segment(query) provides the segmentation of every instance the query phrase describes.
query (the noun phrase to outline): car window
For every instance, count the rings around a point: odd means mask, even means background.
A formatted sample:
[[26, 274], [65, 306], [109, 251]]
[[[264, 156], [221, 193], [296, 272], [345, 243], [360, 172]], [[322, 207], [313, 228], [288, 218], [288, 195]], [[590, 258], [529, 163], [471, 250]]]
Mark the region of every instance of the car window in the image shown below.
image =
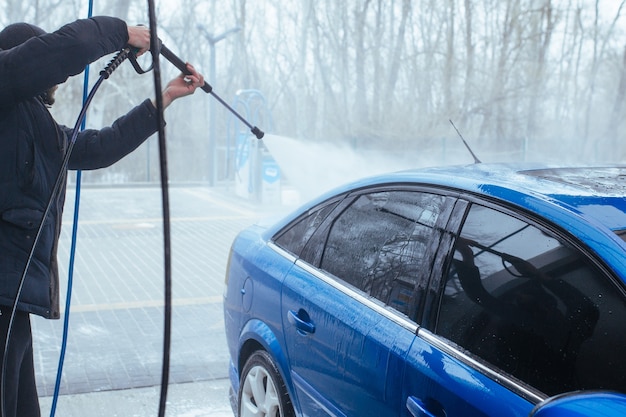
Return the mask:
[[286, 229], [280, 232], [274, 242], [282, 248], [292, 253], [297, 256], [300, 256], [301, 251], [315, 231], [336, 205], [336, 202], [315, 208], [294, 222]]
[[415, 308], [417, 301], [417, 283], [425, 283], [428, 274], [426, 266], [434, 251], [430, 249], [434, 227], [441, 219], [444, 209], [445, 197], [426, 193], [403, 191], [385, 191], [360, 196], [333, 221], [329, 229], [320, 263], [320, 268], [332, 274], [385, 304], [411, 317], [410, 311]]
[[435, 332], [452, 341], [496, 367], [549, 395], [582, 389], [608, 389], [626, 392], [626, 362], [622, 357], [626, 342], [622, 324], [626, 322], [626, 307], [622, 291], [581, 252], [543, 230], [509, 215], [478, 205], [473, 204], [455, 243], [453, 257], [446, 275]]

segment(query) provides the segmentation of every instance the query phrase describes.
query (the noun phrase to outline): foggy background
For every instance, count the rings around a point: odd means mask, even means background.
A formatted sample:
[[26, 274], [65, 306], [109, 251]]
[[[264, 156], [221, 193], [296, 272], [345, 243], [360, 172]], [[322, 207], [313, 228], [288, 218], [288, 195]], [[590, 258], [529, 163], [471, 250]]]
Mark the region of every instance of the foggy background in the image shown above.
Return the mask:
[[[251, 123], [285, 140], [273, 143], [273, 135], [258, 146], [280, 148], [279, 163], [286, 158], [315, 178], [315, 168], [346, 170], [356, 174], [418, 166], [473, 162], [448, 120], [452, 120], [483, 162], [523, 160], [591, 164], [623, 162], [626, 154], [626, 0], [156, 0], [159, 36], [167, 47], [199, 68], [219, 96], [239, 110]], [[222, 184], [236, 178], [237, 134], [245, 136], [248, 130], [211, 97], [200, 91], [191, 98], [181, 99], [166, 110], [169, 169], [171, 182]], [[153, 94], [153, 75], [137, 75], [127, 62], [105, 82], [93, 102], [87, 120], [88, 127], [102, 127]], [[25, 20], [51, 32], [70, 20], [87, 17], [87, 0], [4, 0], [0, 12], [0, 25]], [[84, 183], [130, 183], [159, 181], [157, 143], [155, 136], [135, 152], [109, 169], [84, 173]], [[59, 122], [73, 127], [81, 106], [83, 77], [77, 75], [60, 88], [53, 113]], [[95, 0], [93, 14], [118, 16], [131, 24], [148, 24], [146, 0]], [[163, 85], [179, 72], [166, 61], [162, 61]], [[91, 65], [91, 85], [111, 57]], [[363, 169], [349, 168], [355, 154]], [[284, 167], [283, 180], [289, 180], [289, 173], [290, 167]], [[210, 124], [212, 108], [215, 124]]]

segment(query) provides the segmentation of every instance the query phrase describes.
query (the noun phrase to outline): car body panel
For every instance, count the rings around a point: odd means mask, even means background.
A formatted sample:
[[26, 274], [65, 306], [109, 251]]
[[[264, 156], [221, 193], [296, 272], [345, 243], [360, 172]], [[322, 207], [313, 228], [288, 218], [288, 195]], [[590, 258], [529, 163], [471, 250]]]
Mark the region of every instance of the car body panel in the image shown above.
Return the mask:
[[411, 347], [407, 360], [402, 387], [403, 393], [402, 398], [419, 401], [424, 409], [434, 415], [474, 417], [499, 416], [522, 417], [528, 416], [535, 403], [504, 387], [499, 379], [482, 374], [458, 359], [459, 350], [456, 357], [441, 349], [442, 343], [436, 343], [436, 337], [421, 328], [420, 333]]
[[[281, 282], [275, 278], [283, 276], [293, 263], [293, 259], [286, 258], [284, 254], [268, 248], [265, 242], [260, 239], [262, 228], [255, 226], [240, 234], [236, 244], [232, 246], [229, 261], [226, 291], [224, 297], [224, 312], [226, 336], [230, 353], [232, 370], [229, 374], [234, 393], [239, 389], [239, 376], [247, 356], [259, 347], [271, 352], [281, 373], [288, 369], [281, 327], [280, 308], [262, 301], [274, 298], [273, 294], [279, 293]], [[283, 375], [286, 383], [291, 381]], [[249, 277], [256, 277], [252, 281]], [[262, 321], [257, 317], [263, 317]]]

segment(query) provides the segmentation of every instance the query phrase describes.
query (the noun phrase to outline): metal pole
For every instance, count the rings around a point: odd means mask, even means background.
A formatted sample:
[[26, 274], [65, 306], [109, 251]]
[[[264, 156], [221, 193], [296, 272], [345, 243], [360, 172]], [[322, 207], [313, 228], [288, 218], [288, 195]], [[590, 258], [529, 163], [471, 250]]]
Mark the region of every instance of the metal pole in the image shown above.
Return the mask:
[[[208, 160], [210, 165], [209, 172], [209, 186], [214, 186], [217, 178], [216, 147], [217, 147], [216, 132], [216, 116], [215, 103], [212, 99], [209, 104], [209, 141]], [[216, 36], [206, 30], [207, 29], [201, 24], [197, 26], [209, 43], [210, 47], [210, 59], [209, 82], [211, 86], [215, 86], [216, 68], [216, 61], [215, 44], [233, 33], [237, 32], [242, 29], [238, 26], [230, 29]]]
[[[216, 149], [217, 145], [215, 121], [216, 121], [216, 108], [214, 100], [210, 100], [209, 105], [209, 152], [208, 156], [209, 168], [209, 186], [213, 187], [217, 179], [216, 156]], [[216, 61], [215, 42], [211, 41], [210, 44], [210, 62], [209, 83], [212, 87], [215, 85]]]

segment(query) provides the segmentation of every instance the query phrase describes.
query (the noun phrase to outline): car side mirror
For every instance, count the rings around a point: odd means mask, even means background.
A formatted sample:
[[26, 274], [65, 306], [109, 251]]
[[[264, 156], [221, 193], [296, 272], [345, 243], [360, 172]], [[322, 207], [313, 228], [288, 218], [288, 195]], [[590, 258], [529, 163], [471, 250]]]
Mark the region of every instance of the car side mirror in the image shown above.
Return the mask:
[[599, 417], [626, 416], [626, 395], [617, 393], [603, 392], [584, 392], [580, 391], [560, 395], [550, 398], [537, 405], [530, 414], [529, 417]]

